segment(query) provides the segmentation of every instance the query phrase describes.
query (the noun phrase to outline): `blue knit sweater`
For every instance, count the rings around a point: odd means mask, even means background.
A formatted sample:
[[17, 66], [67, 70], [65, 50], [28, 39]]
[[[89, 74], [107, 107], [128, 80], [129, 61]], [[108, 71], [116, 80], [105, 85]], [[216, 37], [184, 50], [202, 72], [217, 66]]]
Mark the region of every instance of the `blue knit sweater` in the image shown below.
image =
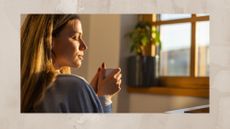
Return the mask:
[[51, 88], [47, 91], [43, 100], [39, 106], [38, 105], [34, 112], [61, 113], [95, 113], [112, 112], [112, 104], [106, 104], [105, 105], [106, 101], [105, 97], [98, 97], [91, 86], [89, 84], [84, 78], [75, 75], [61, 74], [59, 74], [53, 84], [51, 84]]

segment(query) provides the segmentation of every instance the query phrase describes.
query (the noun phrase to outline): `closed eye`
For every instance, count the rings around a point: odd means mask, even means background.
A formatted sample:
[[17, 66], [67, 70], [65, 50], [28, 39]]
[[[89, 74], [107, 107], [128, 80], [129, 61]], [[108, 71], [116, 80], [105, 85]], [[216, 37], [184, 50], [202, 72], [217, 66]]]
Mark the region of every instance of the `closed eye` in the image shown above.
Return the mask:
[[80, 37], [79, 39], [79, 36], [74, 36], [71, 38], [77, 41], [79, 41]]

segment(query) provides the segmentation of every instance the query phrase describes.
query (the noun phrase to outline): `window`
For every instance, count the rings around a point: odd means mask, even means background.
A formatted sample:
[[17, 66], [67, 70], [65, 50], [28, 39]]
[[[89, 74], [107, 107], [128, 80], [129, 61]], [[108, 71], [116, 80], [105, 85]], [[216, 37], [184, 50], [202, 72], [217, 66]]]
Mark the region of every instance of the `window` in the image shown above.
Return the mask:
[[160, 64], [160, 75], [163, 76], [189, 76], [190, 70], [190, 59], [189, 61], [190, 56], [191, 42], [190, 44], [191, 34], [191, 24], [189, 23], [179, 23], [181, 24], [176, 24], [162, 25], [158, 28], [160, 28], [160, 37], [162, 42], [162, 46], [160, 56], [161, 61]]
[[[161, 57], [161, 61], [160, 72], [161, 76], [181, 76], [202, 77], [208, 76], [209, 72], [209, 59], [208, 55], [209, 49], [209, 22], [206, 15], [201, 14], [197, 15], [181, 14], [163, 14], [159, 16], [158, 23], [163, 23], [160, 25], [158, 25], [161, 35], [162, 44]], [[197, 48], [193, 49], [192, 50], [192, 46]], [[201, 20], [197, 19], [199, 18], [204, 18]], [[165, 24], [162, 22], [166, 22]]]
[[161, 14], [159, 15], [143, 15], [141, 16], [143, 20], [152, 22], [152, 25], [157, 28], [160, 32], [162, 44], [161, 48], [160, 57], [160, 79], [161, 87], [149, 89], [141, 89], [141, 92], [158, 92], [162, 94], [167, 94], [184, 95], [204, 97], [209, 97], [209, 34], [209, 16], [206, 14]]
[[196, 29], [197, 31], [196, 36], [197, 52], [196, 69], [197, 67], [196, 75], [200, 77], [204, 76], [208, 76], [209, 74], [209, 21], [204, 21], [200, 22], [197, 22]]

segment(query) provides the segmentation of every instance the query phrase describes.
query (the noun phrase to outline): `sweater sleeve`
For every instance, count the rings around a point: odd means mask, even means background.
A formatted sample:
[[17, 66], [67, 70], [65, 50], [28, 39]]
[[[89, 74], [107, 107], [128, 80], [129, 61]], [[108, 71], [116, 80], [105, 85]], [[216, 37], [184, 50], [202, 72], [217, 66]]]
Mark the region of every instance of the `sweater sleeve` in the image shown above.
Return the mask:
[[112, 101], [111, 100], [106, 97], [108, 96], [99, 96], [99, 99], [102, 105], [104, 113], [112, 113]]
[[[112, 113], [112, 103], [111, 99], [107, 98], [109, 97], [105, 95], [106, 96], [100, 96], [96, 97], [99, 99], [99, 102], [102, 107], [104, 113]], [[81, 77], [85, 82], [87, 82], [88, 86], [88, 87], [92, 93], [93, 91], [94, 93], [92, 94], [96, 95], [96, 94], [91, 85], [83, 78]]]
[[[73, 95], [68, 98], [69, 101], [69, 104], [72, 106], [70, 106], [73, 112], [103, 112], [102, 106], [100, 102], [95, 93], [88, 83], [80, 78], [79, 77], [78, 84], [75, 84], [74, 88], [70, 88], [72, 89], [68, 92], [71, 93], [68, 95]], [[76, 90], [73, 90], [74, 89]], [[77, 110], [79, 111], [76, 111]]]

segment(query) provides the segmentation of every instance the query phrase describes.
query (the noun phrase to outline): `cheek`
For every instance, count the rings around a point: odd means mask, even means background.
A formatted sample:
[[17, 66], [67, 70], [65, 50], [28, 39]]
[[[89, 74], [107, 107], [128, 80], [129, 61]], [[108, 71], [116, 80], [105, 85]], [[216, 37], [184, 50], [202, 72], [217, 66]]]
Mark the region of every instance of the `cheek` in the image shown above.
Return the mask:
[[54, 51], [56, 55], [56, 58], [64, 60], [62, 59], [65, 58], [67, 59], [68, 58], [74, 53], [75, 49], [75, 48], [72, 44], [72, 43], [67, 40], [60, 40], [55, 43]]
[[62, 52], [63, 58], [67, 61], [65, 62], [72, 63], [76, 61], [78, 61], [78, 58], [76, 57], [78, 53], [79, 49], [79, 47], [77, 43], [70, 40], [67, 41], [67, 43], [66, 41], [64, 46], [62, 46], [63, 50]]
[[55, 45], [56, 63], [57, 63], [62, 66], [65, 65], [69, 66], [80, 67], [81, 63], [81, 60], [78, 58], [79, 48], [80, 43], [71, 39], [64, 39], [57, 41]]
[[62, 54], [68, 57], [71, 57], [75, 51], [75, 47], [73, 46], [71, 42], [66, 42], [66, 43], [63, 47], [63, 53]]
[[79, 48], [78, 44], [72, 41], [68, 41], [67, 44], [69, 45], [66, 45], [66, 50], [65, 51], [68, 56], [71, 57], [75, 56], [75, 54], [79, 51], [78, 47]]

